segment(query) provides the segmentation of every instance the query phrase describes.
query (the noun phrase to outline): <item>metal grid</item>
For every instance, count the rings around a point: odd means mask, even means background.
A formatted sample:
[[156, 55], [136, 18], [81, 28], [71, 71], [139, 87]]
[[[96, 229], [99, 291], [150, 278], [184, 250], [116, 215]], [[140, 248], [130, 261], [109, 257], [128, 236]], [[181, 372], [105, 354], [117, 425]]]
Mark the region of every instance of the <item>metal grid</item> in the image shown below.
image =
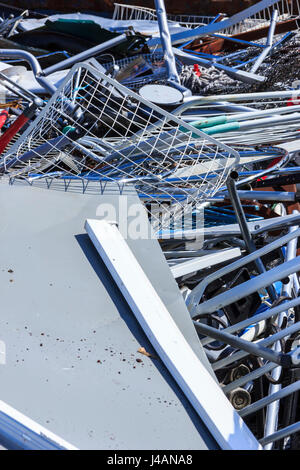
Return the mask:
[[[283, 440], [299, 430], [300, 423], [296, 422], [277, 430], [279, 409], [283, 409], [284, 404], [281, 400], [291, 396], [300, 390], [299, 372], [286, 386], [285, 378], [288, 370], [297, 370], [300, 364], [299, 341], [300, 321], [294, 310], [300, 305], [298, 276], [294, 273], [299, 270], [299, 257], [295, 258], [298, 238], [300, 234], [299, 228], [293, 227], [288, 234], [229, 265], [224, 267], [205, 277], [188, 297], [187, 301], [196, 329], [201, 336], [201, 342], [208, 355], [213, 350], [212, 368], [218, 376], [224, 392], [242, 417], [251, 422], [250, 428], [253, 429], [253, 418], [266, 409], [263, 435], [256, 433], [262, 445], [269, 450], [276, 441]], [[226, 274], [231, 273], [257, 259], [264, 254], [269, 253], [283, 245], [287, 246], [285, 262], [270, 270], [206, 301], [198, 303], [210, 283]], [[233, 324], [225, 324], [221, 314], [223, 308], [237, 299], [243, 300], [253, 292], [253, 283], [257, 283], [255, 289], [262, 294], [266, 286], [275, 280], [283, 279], [287, 274], [290, 283], [283, 285], [280, 296], [271, 304], [267, 295], [261, 308], [252, 316]], [[253, 390], [263, 378], [269, 387], [269, 393], [253, 401]], [[207, 326], [206, 318], [221, 319], [217, 326]]]
[[[152, 67], [156, 69], [161, 68], [155, 73], [151, 73], [147, 75], [126, 80], [125, 79], [123, 83], [129, 88], [136, 91], [140, 89], [143, 86], [149, 83], [158, 83], [163, 82], [167, 80], [167, 70], [165, 64], [165, 59], [163, 53], [155, 52], [151, 54], [145, 54], [129, 57], [112, 62], [101, 64], [108, 70], [115, 65], [120, 66], [120, 72], [128, 65], [132, 62], [139, 57], [143, 57], [144, 60]], [[183, 71], [183, 66], [179, 60], [176, 60], [176, 67], [179, 75]]]
[[[299, 4], [299, 0], [295, 0], [291, 2], [288, 0], [280, 0], [271, 6], [263, 9], [254, 15], [223, 30], [222, 33], [226, 35], [232, 35], [241, 33], [241, 32], [253, 30], [270, 25], [269, 21], [274, 10], [278, 10], [279, 15], [278, 19], [282, 21], [291, 18], [299, 17], [300, 11]], [[124, 5], [116, 3], [114, 12], [113, 19], [118, 20], [148, 20], [157, 21], [156, 11], [152, 9], [138, 6]], [[183, 26], [191, 28], [211, 23], [215, 17], [210, 16], [192, 15], [173, 15], [167, 14], [168, 21], [180, 23]]]
[[274, 9], [278, 11], [278, 21], [286, 20], [292, 18], [299, 17], [300, 11], [299, 5], [299, 1], [295, 0], [291, 2], [288, 0], [281, 0], [268, 7], [263, 9], [254, 15], [223, 30], [222, 33], [227, 35], [231, 35], [238, 34], [243, 32], [257, 29], [268, 26]]
[[[113, 20], [140, 20], [157, 21], [157, 17], [156, 10], [149, 8], [138, 6], [125, 5], [116, 3], [115, 2], [114, 7]], [[209, 24], [214, 18], [213, 16], [193, 15], [175, 15], [167, 14], [168, 21], [172, 22], [179, 23], [183, 26], [192, 27], [197, 27], [204, 24]]]
[[238, 163], [239, 157], [238, 152], [208, 136], [147, 101], [89, 65], [81, 63], [74, 66], [60, 87], [37, 118], [3, 157], [0, 162], [0, 172], [12, 181], [23, 179], [31, 184], [42, 179], [50, 187], [59, 181], [66, 190], [74, 180], [82, 184], [82, 189], [86, 191], [89, 181], [98, 182], [100, 190], [107, 181], [117, 182], [121, 189], [126, 184], [133, 184], [141, 197], [149, 204], [164, 205], [163, 216], [159, 214], [159, 227], [163, 227], [165, 218], [169, 226], [170, 222], [182, 217], [182, 212], [192, 211], [195, 206], [215, 194], [224, 183], [230, 169]]

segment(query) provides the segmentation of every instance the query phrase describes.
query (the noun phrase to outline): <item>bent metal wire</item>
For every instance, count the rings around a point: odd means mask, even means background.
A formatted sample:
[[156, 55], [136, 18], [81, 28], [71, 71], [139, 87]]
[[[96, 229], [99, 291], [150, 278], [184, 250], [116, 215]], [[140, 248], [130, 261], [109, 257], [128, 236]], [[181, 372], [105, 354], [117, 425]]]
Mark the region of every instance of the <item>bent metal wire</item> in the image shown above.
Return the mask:
[[3, 179], [8, 178], [11, 182], [22, 179], [32, 184], [42, 178], [51, 189], [52, 183], [60, 181], [64, 190], [71, 189], [74, 182], [81, 182], [83, 191], [87, 190], [90, 181], [99, 182], [99, 192], [105, 182], [112, 181], [117, 182], [121, 189], [126, 184], [134, 185], [141, 198], [146, 199], [148, 203], [160, 206], [164, 202], [163, 216], [159, 216], [159, 228], [164, 227], [164, 218], [169, 222], [182, 217], [182, 211], [192, 211], [195, 206], [215, 194], [224, 183], [230, 170], [239, 163], [239, 153], [149, 102], [88, 64], [80, 63], [73, 67], [64, 81], [35, 120], [23, 134], [0, 160], [0, 170]]

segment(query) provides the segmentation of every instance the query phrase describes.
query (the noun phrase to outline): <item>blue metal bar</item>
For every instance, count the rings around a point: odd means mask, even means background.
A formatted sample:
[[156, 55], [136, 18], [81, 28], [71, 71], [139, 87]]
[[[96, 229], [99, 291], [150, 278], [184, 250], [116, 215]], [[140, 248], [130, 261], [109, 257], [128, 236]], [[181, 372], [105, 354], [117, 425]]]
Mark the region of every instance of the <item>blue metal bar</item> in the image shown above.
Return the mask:
[[[237, 13], [231, 17], [223, 21], [216, 23], [211, 24], [190, 30], [174, 34], [171, 37], [172, 44], [179, 44], [190, 39], [195, 39], [205, 35], [210, 35], [218, 31], [223, 30], [243, 21], [244, 20], [271, 6], [279, 0], [261, 0], [261, 1]], [[160, 38], [153, 38], [148, 41], [148, 47], [154, 47], [160, 45]]]
[[298, 421], [298, 422], [291, 425], [278, 431], [271, 435], [265, 437], [260, 440], [259, 442], [264, 446], [270, 443], [284, 438], [290, 435], [300, 431], [300, 421]]
[[253, 46], [257, 47], [265, 49], [264, 48], [267, 46], [253, 42], [227, 36], [218, 34], [212, 34], [211, 36], [219, 38], [224, 39], [241, 44], [243, 44], [249, 46]]

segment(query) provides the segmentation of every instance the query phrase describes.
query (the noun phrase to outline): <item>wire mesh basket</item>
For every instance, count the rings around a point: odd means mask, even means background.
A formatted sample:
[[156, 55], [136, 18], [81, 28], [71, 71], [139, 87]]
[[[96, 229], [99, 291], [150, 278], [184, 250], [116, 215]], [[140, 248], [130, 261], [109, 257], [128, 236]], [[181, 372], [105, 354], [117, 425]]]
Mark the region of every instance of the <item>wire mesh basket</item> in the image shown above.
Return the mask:
[[[113, 20], [121, 20], [125, 21], [132, 20], [157, 21], [157, 14], [155, 9], [145, 7], [130, 5], [126, 5], [115, 3], [114, 4]], [[194, 15], [177, 15], [167, 14], [167, 18], [169, 22], [173, 22], [178, 23], [183, 26], [191, 28], [201, 26], [199, 25], [208, 24], [215, 18], [214, 16]]]
[[[140, 75], [134, 76], [134, 74], [121, 80], [116, 77], [122, 84], [131, 89], [137, 91], [143, 86], [149, 83], [161, 83], [167, 81], [167, 70], [163, 53], [159, 52], [154, 52], [150, 54], [137, 55], [111, 62], [103, 63], [102, 64], [108, 71], [113, 65], [118, 65], [120, 69], [120, 75], [129, 66], [139, 59], [142, 59], [145, 65], [144, 69], [146, 69], [144, 74], [142, 70]], [[176, 67], [179, 75], [181, 73], [184, 65], [176, 58]], [[138, 71], [139, 67], [135, 66]]]
[[3, 178], [12, 182], [22, 180], [32, 184], [43, 181], [50, 188], [59, 185], [65, 190], [71, 190], [77, 183], [85, 192], [92, 181], [93, 192], [96, 186], [100, 192], [107, 181], [117, 183], [121, 190], [126, 185], [133, 185], [142, 200], [146, 202], [147, 208], [161, 207], [162, 211], [152, 220], [153, 225], [159, 229], [182, 217], [182, 212], [193, 211], [195, 207], [215, 194], [224, 183], [228, 173], [239, 161], [239, 153], [149, 102], [90, 65], [81, 63], [74, 66], [64, 81], [35, 120], [0, 160], [0, 171]]

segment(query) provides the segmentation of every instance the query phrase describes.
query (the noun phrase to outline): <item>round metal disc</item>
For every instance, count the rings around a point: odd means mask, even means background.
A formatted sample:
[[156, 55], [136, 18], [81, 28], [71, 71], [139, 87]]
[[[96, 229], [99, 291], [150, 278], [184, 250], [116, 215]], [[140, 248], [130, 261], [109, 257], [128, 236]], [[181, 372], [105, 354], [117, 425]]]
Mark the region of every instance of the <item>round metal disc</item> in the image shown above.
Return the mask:
[[156, 104], [172, 105], [181, 102], [183, 98], [183, 94], [175, 88], [169, 86], [163, 85], [150, 84], [142, 87], [139, 91], [140, 96], [147, 100]]
[[[9, 67], [2, 70], [0, 70], [1, 73], [9, 78], [16, 77], [14, 78], [18, 78], [22, 75], [27, 71], [26, 67], [22, 66], [11, 66], [13, 67]], [[1, 80], [1, 76], [0, 78]]]

